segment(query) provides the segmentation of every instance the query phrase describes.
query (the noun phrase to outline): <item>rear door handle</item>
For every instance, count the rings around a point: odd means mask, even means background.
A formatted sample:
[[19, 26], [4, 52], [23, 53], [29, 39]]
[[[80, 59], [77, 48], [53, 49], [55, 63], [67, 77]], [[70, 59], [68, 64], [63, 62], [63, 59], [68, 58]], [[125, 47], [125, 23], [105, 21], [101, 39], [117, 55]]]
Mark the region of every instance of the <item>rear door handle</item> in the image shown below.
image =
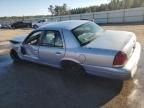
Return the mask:
[[63, 54], [60, 52], [56, 52], [56, 56], [57, 55]]

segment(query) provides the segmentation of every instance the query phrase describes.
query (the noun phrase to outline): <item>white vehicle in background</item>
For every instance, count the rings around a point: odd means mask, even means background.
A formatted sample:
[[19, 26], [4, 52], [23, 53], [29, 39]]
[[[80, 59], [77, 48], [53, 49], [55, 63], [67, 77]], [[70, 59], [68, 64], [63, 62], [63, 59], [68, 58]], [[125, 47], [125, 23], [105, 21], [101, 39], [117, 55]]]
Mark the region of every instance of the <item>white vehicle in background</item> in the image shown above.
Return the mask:
[[2, 26], [0, 23], [0, 30]]
[[46, 19], [36, 19], [32, 21], [32, 27], [35, 29], [39, 27], [48, 23], [48, 20]]

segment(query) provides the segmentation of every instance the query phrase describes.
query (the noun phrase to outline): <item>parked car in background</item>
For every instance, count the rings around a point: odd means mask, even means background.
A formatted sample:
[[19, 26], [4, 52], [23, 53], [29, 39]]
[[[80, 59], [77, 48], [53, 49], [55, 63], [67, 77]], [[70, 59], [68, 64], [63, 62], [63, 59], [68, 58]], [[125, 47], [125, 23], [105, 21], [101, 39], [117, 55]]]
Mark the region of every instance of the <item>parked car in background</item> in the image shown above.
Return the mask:
[[72, 20], [70, 21], [66, 21], [51, 23], [47, 25], [40, 27], [32, 32], [28, 35], [16, 37], [10, 40], [12, 44], [12, 48], [10, 52], [10, 55], [15, 62], [19, 62], [25, 60], [41, 64], [49, 65], [55, 67], [59, 68], [63, 68], [67, 72], [87, 73], [89, 74], [101, 76], [118, 79], [123, 79], [121, 80], [132, 78], [136, 72], [139, 59], [140, 58], [141, 48], [140, 44], [136, 41], [136, 37], [134, 33], [125, 31], [103, 30], [102, 28], [93, 22], [89, 21], [81, 20]]
[[15, 23], [11, 24], [11, 28], [15, 28], [13, 29], [20, 28], [31, 28], [32, 27], [32, 23], [28, 22], [19, 21], [17, 22], [13, 22]]
[[2, 24], [1, 27], [1, 29], [11, 29], [11, 25], [9, 24]]
[[34, 19], [36, 20], [32, 20], [32, 27], [36, 29], [37, 28], [48, 23], [48, 20], [46, 19]]
[[0, 23], [0, 30], [2, 26]]

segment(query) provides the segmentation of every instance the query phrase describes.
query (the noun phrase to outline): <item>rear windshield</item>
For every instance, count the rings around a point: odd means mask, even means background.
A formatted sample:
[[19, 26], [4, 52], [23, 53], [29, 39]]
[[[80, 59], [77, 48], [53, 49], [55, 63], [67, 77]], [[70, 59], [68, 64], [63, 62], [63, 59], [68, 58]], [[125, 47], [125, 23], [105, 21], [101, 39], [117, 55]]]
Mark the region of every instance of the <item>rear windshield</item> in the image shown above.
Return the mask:
[[79, 26], [72, 30], [72, 33], [75, 35], [81, 46], [83, 46], [89, 43], [95, 39], [100, 35], [98, 34], [104, 31], [101, 27], [96, 24], [92, 22], [88, 22], [90, 23], [86, 23]]

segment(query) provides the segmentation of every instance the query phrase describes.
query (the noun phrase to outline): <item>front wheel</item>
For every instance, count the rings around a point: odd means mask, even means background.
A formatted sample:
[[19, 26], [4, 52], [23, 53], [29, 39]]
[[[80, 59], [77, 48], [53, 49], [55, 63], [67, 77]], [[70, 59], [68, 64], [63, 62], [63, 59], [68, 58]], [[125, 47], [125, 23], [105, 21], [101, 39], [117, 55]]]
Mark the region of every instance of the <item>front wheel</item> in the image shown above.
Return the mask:
[[10, 56], [13, 60], [15, 62], [21, 62], [22, 61], [15, 50], [13, 48], [10, 52]]

